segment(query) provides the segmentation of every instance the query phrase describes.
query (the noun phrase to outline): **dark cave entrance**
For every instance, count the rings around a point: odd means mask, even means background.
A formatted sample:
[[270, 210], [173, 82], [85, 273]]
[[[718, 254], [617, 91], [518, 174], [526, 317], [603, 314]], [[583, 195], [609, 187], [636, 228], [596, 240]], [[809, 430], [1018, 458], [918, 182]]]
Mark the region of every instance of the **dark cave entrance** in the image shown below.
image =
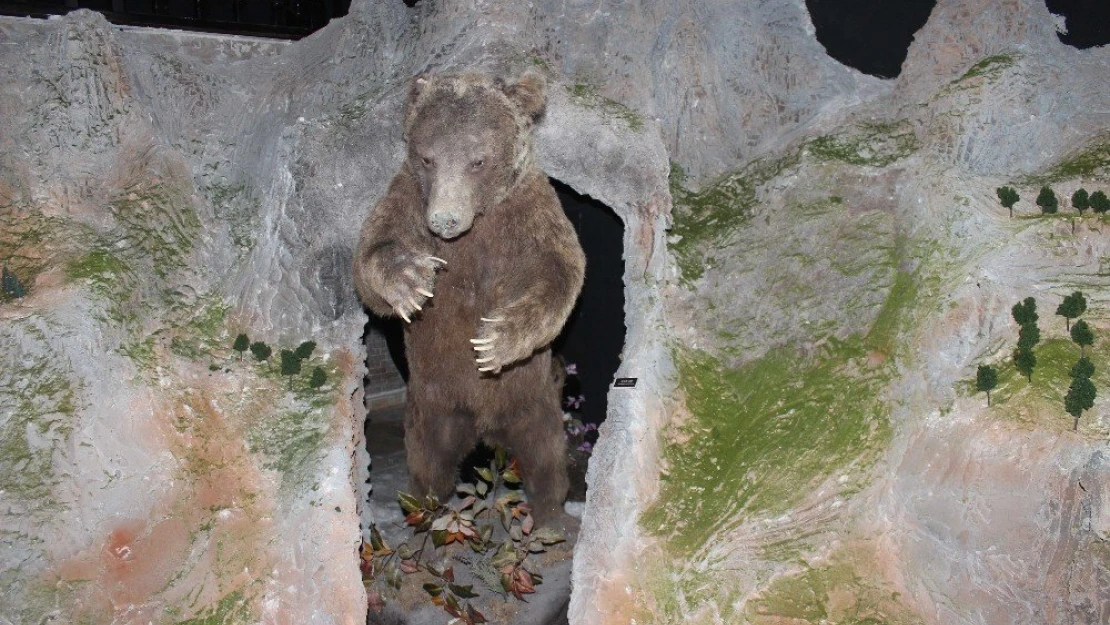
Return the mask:
[[1045, 0], [1046, 8], [1053, 14], [1062, 15], [1065, 19], [1066, 33], [1057, 33], [1061, 42], [1078, 49], [1085, 49], [1110, 44], [1110, 3], [1106, 0]]
[[894, 2], [887, 0], [806, 0], [806, 5], [816, 32], [816, 37], [832, 58], [863, 73], [886, 79], [896, 78], [900, 73], [914, 35], [926, 22], [935, 4], [935, 0], [905, 0]]
[[585, 424], [601, 425], [607, 415], [607, 394], [620, 363], [625, 337], [624, 263], [623, 254], [624, 224], [609, 207], [591, 198], [579, 194], [565, 184], [552, 180], [566, 213], [574, 226], [587, 258], [586, 278], [579, 300], [563, 331], [553, 344], [553, 350], [578, 371], [568, 375], [563, 395], [570, 399], [583, 399], [574, 410]]
[[[568, 370], [563, 393], [563, 412], [582, 423], [576, 432], [572, 421], [568, 451], [572, 485], [569, 501], [584, 500], [586, 462], [597, 437], [596, 428], [606, 419], [608, 392], [620, 363], [625, 340], [624, 247], [624, 224], [611, 208], [552, 179], [565, 213], [577, 232], [587, 259], [585, 282], [577, 303], [560, 335], [551, 346]], [[405, 483], [388, 475], [384, 484], [377, 479], [385, 466], [392, 472], [402, 468], [404, 455], [400, 424], [402, 399], [408, 375], [405, 358], [402, 322], [396, 319], [380, 319], [371, 315], [367, 328], [367, 409], [367, 447], [373, 460], [371, 479], [383, 505], [396, 487], [405, 488]], [[487, 465], [492, 457], [490, 450], [481, 447], [462, 462], [463, 480], [471, 467]]]

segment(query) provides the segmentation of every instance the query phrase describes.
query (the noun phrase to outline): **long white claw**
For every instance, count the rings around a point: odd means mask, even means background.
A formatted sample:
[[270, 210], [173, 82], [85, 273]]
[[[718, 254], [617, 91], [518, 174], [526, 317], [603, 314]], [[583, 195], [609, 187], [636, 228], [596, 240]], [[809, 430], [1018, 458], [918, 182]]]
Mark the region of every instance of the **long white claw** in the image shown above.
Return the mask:
[[437, 257], [432, 256], [428, 256], [427, 259], [433, 261], [446, 265], [447, 261], [444, 260]]
[[494, 322], [492, 323], [500, 322], [504, 321], [504, 318], [490, 318], [480, 317], [480, 320], [487, 322]]
[[495, 347], [492, 345], [476, 345], [472, 348], [476, 351], [487, 351], [492, 349]]
[[493, 371], [495, 367], [481, 367], [477, 370], [481, 372], [486, 372]]
[[483, 339], [469, 339], [472, 344], [478, 345], [482, 345], [490, 343], [495, 339], [492, 338], [487, 338]]
[[409, 317], [402, 311], [401, 310], [397, 310], [398, 313], [401, 318], [407, 323], [411, 323], [411, 321]]
[[430, 292], [421, 288], [415, 288], [416, 292], [423, 296], [427, 298], [432, 298], [433, 294]]
[[418, 311], [422, 311], [422, 309], [414, 299], [410, 297], [409, 300], [410, 305], [416, 310]]
[[494, 356], [487, 356], [489, 357], [482, 358], [478, 358], [475, 362], [480, 364], [492, 361], [494, 358]]

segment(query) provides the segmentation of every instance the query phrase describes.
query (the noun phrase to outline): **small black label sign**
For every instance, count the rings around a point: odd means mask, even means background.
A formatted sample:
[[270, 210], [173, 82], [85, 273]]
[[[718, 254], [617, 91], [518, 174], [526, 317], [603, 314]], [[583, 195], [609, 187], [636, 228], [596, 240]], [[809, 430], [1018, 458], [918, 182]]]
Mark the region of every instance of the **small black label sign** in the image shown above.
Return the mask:
[[613, 385], [616, 388], [632, 388], [636, 386], [638, 378], [622, 377], [624, 378], [616, 378]]

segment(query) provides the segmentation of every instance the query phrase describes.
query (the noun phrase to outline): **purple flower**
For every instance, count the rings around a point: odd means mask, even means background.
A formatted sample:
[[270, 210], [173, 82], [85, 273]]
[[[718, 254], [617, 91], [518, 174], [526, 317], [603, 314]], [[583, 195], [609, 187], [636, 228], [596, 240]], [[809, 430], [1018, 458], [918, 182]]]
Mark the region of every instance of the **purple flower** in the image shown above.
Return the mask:
[[592, 423], [587, 423], [589, 424], [585, 424], [584, 429], [585, 432], [593, 431], [597, 431], [598, 430], [598, 426], [596, 424]]
[[580, 408], [585, 401], [584, 395], [579, 395], [576, 397], [569, 397], [565, 398], [563, 404], [565, 408], [571, 408], [576, 409]]
[[577, 375], [578, 372], [576, 363], [570, 363], [565, 366], [565, 370], [566, 374], [571, 375]]
[[577, 450], [587, 453], [592, 453], [592, 445], [589, 441], [585, 441], [578, 446]]

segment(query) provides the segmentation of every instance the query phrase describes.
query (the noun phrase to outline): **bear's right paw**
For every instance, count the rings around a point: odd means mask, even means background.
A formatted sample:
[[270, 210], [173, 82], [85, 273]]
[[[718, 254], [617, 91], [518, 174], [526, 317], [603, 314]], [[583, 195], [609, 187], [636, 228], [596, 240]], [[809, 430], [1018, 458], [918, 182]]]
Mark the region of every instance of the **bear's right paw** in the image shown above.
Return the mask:
[[383, 276], [379, 293], [382, 297], [405, 322], [411, 322], [411, 317], [422, 310], [422, 306], [433, 294], [436, 271], [447, 264], [445, 260], [429, 255], [414, 254], [409, 257], [408, 262], [398, 262], [388, 276]]

